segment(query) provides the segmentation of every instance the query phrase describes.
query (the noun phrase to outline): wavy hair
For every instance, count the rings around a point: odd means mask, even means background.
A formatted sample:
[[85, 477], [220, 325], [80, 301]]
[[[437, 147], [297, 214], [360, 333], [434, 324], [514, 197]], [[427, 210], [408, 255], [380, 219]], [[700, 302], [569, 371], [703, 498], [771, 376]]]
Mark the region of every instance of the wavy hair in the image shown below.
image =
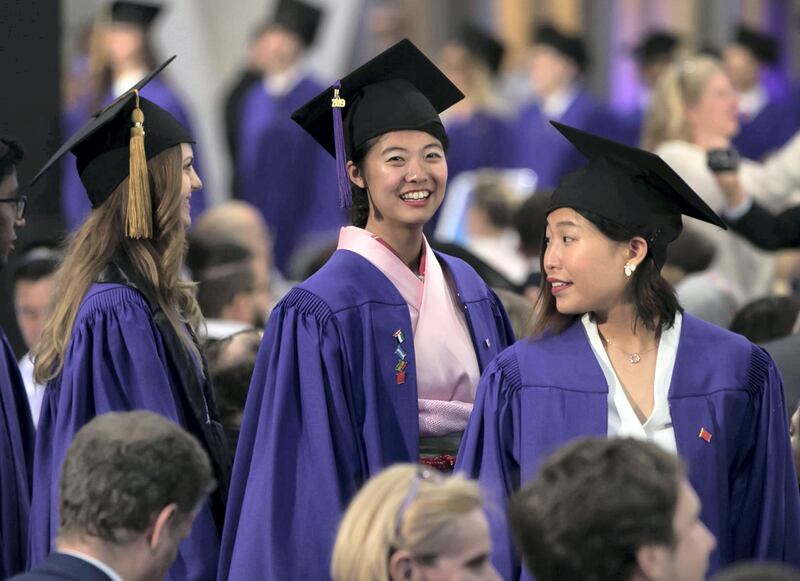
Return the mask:
[[701, 55], [682, 60], [669, 66], [657, 83], [650, 102], [645, 119], [643, 132], [642, 147], [647, 150], [652, 151], [665, 141], [675, 140], [692, 141], [692, 136], [686, 118], [686, 107], [698, 102], [709, 78], [715, 74], [724, 71], [721, 63], [713, 57]]
[[482, 507], [483, 503], [477, 484], [458, 475], [430, 481], [420, 478], [416, 492], [407, 507], [412, 486], [421, 468], [412, 464], [398, 464], [385, 470], [370, 480], [353, 499], [340, 525], [333, 552], [331, 571], [334, 581], [373, 581], [389, 579], [389, 557], [398, 550], [406, 548], [420, 563], [431, 563], [450, 546], [457, 529], [457, 519]]
[[51, 304], [41, 340], [34, 353], [36, 382], [43, 384], [53, 379], [61, 372], [76, 316], [84, 296], [106, 266], [118, 257], [127, 261], [134, 269], [133, 274], [155, 298], [187, 350], [199, 357], [198, 349], [184, 323], [196, 329], [203, 319], [194, 294], [194, 283], [182, 280], [180, 274], [186, 249], [186, 234], [182, 214], [182, 199], [180, 195], [182, 172], [180, 146], [174, 146], [148, 160], [154, 211], [153, 239], [128, 239], [124, 233], [128, 200], [129, 180], [123, 181], [105, 202], [93, 210], [69, 242], [62, 265], [56, 273], [54, 296], [59, 298]]

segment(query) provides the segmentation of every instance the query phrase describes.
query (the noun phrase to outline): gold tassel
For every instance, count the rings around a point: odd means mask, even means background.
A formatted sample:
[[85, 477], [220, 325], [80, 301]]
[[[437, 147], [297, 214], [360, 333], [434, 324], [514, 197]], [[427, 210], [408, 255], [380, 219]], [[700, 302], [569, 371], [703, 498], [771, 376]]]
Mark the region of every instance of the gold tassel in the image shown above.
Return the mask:
[[130, 133], [129, 191], [128, 196], [126, 233], [127, 237], [137, 239], [147, 239], [152, 237], [152, 209], [149, 178], [144, 145], [144, 115], [139, 106], [139, 91], [134, 89], [136, 104], [131, 116], [132, 122]]

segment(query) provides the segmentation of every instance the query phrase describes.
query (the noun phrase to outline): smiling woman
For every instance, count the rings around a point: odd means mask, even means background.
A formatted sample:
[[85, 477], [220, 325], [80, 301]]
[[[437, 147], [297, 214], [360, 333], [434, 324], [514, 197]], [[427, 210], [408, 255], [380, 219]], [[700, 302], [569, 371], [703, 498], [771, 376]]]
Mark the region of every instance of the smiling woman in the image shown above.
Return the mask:
[[[800, 563], [800, 505], [789, 446], [781, 380], [771, 356], [742, 337], [682, 313], [671, 286], [660, 276], [668, 245], [682, 232], [682, 214], [724, 228], [722, 220], [658, 156], [555, 123], [558, 130], [590, 161], [586, 166], [567, 175], [551, 196], [541, 267], [546, 278], [541, 285], [537, 305], [539, 320], [532, 337], [518, 342], [498, 356], [483, 374], [456, 468], [479, 480], [490, 502], [505, 507], [510, 493], [535, 476], [543, 459], [564, 443], [580, 436], [621, 436], [649, 440], [684, 459], [689, 477], [702, 502], [702, 520], [720, 542], [711, 557], [711, 571], [740, 559], [772, 559]], [[522, 574], [508, 538], [505, 519], [500, 511], [490, 514], [495, 563], [504, 579], [516, 579]]]
[[514, 337], [499, 300], [464, 262], [430, 249], [422, 230], [443, 200], [447, 179], [447, 136], [438, 114], [463, 97], [455, 87], [411, 42], [402, 41], [349, 75], [296, 112], [292, 117], [337, 159], [339, 197], [345, 205], [353, 197], [353, 226], [342, 229], [337, 251], [319, 272], [290, 292], [273, 310], [263, 338], [243, 420], [222, 547], [221, 577], [232, 579], [327, 579], [336, 528], [349, 500], [368, 478], [392, 463], [421, 461], [450, 470], [469, 414], [480, 372]]

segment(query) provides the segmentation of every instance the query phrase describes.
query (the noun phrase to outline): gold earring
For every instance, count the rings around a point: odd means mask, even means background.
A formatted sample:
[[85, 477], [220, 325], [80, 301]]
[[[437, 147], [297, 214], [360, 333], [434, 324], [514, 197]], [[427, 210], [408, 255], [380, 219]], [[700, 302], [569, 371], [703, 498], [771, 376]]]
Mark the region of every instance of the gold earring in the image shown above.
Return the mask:
[[633, 273], [636, 269], [636, 264], [634, 264], [630, 262], [626, 262], [624, 266], [624, 272], [626, 276], [627, 277], [631, 277]]

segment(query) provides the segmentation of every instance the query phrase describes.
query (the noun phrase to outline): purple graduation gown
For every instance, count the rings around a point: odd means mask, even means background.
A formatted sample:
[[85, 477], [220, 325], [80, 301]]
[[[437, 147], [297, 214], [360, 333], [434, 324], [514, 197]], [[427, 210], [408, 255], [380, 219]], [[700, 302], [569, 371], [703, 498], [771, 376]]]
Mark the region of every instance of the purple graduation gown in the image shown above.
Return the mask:
[[[64, 158], [62, 165], [61, 188], [61, 208], [69, 230], [73, 231], [81, 225], [91, 209], [91, 205], [77, 171], [75, 155], [69, 153]], [[197, 139], [197, 134], [193, 131], [191, 122], [184, 106], [174, 91], [161, 79], [157, 77], [149, 82], [140, 94], [174, 115], [172, 116]], [[81, 101], [65, 113], [62, 124], [62, 130], [65, 137], [74, 134], [97, 111], [92, 98]], [[202, 189], [191, 194], [191, 215], [193, 222], [205, 210], [206, 206], [204, 193]], [[202, 180], [203, 174], [198, 145], [194, 145], [195, 169]], [[103, 102], [103, 107], [114, 100], [110, 90]], [[145, 119], [145, 130], [147, 125], [147, 119]]]
[[27, 534], [30, 503], [30, 474], [33, 456], [35, 433], [25, 389], [13, 351], [1, 327], [0, 330], [0, 578], [4, 579], [25, 569]]
[[[392, 283], [370, 262], [349, 250], [338, 250], [319, 272], [291, 291], [270, 315], [250, 388], [235, 463], [222, 541], [219, 580], [327, 579], [338, 523], [350, 499], [368, 478], [392, 463], [419, 461], [419, 429], [414, 345], [408, 306]], [[468, 265], [461, 260], [437, 253], [446, 273], [451, 274], [467, 319], [481, 370], [514, 339], [511, 327], [499, 300]], [[403, 330], [407, 363], [405, 383], [396, 384], [396, 330]]]
[[[140, 293], [121, 284], [97, 283], [90, 288], [79, 309], [67, 349], [63, 372], [46, 387], [39, 422], [35, 455], [29, 541], [29, 567], [47, 558], [58, 528], [58, 484], [60, 467], [75, 433], [95, 416], [112, 411], [147, 410], [164, 416], [189, 429], [189, 414], [178, 390], [182, 378], [155, 323], [150, 305]], [[201, 508], [189, 536], [180, 546], [177, 558], [165, 578], [173, 581], [196, 580], [210, 581], [215, 579], [220, 537], [208, 501]], [[212, 398], [206, 393], [207, 403]]]
[[505, 168], [510, 167], [511, 160], [510, 129], [508, 120], [499, 115], [485, 111], [477, 111], [467, 119], [459, 119], [448, 122], [446, 127], [449, 143], [447, 154], [448, 174], [450, 180], [461, 172], [475, 170], [483, 168]]
[[[769, 354], [744, 338], [685, 314], [668, 398], [678, 451], [687, 466], [689, 479], [702, 501], [701, 519], [717, 539], [717, 548], [711, 556], [710, 573], [736, 560], [765, 559], [800, 564], [800, 500], [791, 454], [781, 378]], [[504, 579], [518, 579], [521, 572], [507, 533], [504, 511], [511, 493], [535, 476], [542, 461], [563, 444], [578, 437], [607, 435], [608, 387], [580, 320], [576, 320], [564, 333], [539, 340], [522, 339], [498, 356], [481, 377], [474, 408], [458, 454], [456, 469], [478, 479], [485, 494], [499, 509], [490, 513], [494, 562]], [[697, 435], [703, 427], [713, 435], [709, 443]]]
[[770, 153], [780, 148], [791, 139], [800, 126], [800, 103], [795, 99], [786, 98], [782, 99], [771, 99], [757, 115], [751, 120], [740, 120], [740, 130], [732, 142], [743, 157], [756, 160], [761, 160]]
[[344, 224], [345, 214], [339, 207], [335, 180], [336, 172], [334, 159], [309, 135], [289, 117], [295, 110], [322, 92], [324, 87], [311, 77], [305, 77], [287, 94], [277, 97], [268, 93], [263, 82], [254, 83], [244, 97], [241, 108], [236, 182], [242, 190], [236, 196], [255, 205], [263, 214], [272, 235], [275, 266], [287, 276], [291, 255], [306, 242], [313, 242], [316, 236], [329, 234], [330, 241], [335, 242], [339, 227]]
[[[537, 173], [539, 189], [551, 189], [556, 187], [565, 174], [585, 164], [585, 159], [549, 122], [542, 112], [538, 104], [533, 103], [522, 110], [513, 126], [512, 135], [512, 167], [528, 167]], [[585, 91], [580, 88], [574, 100], [558, 120], [563, 123], [619, 141], [624, 140], [624, 136], [610, 111]]]

